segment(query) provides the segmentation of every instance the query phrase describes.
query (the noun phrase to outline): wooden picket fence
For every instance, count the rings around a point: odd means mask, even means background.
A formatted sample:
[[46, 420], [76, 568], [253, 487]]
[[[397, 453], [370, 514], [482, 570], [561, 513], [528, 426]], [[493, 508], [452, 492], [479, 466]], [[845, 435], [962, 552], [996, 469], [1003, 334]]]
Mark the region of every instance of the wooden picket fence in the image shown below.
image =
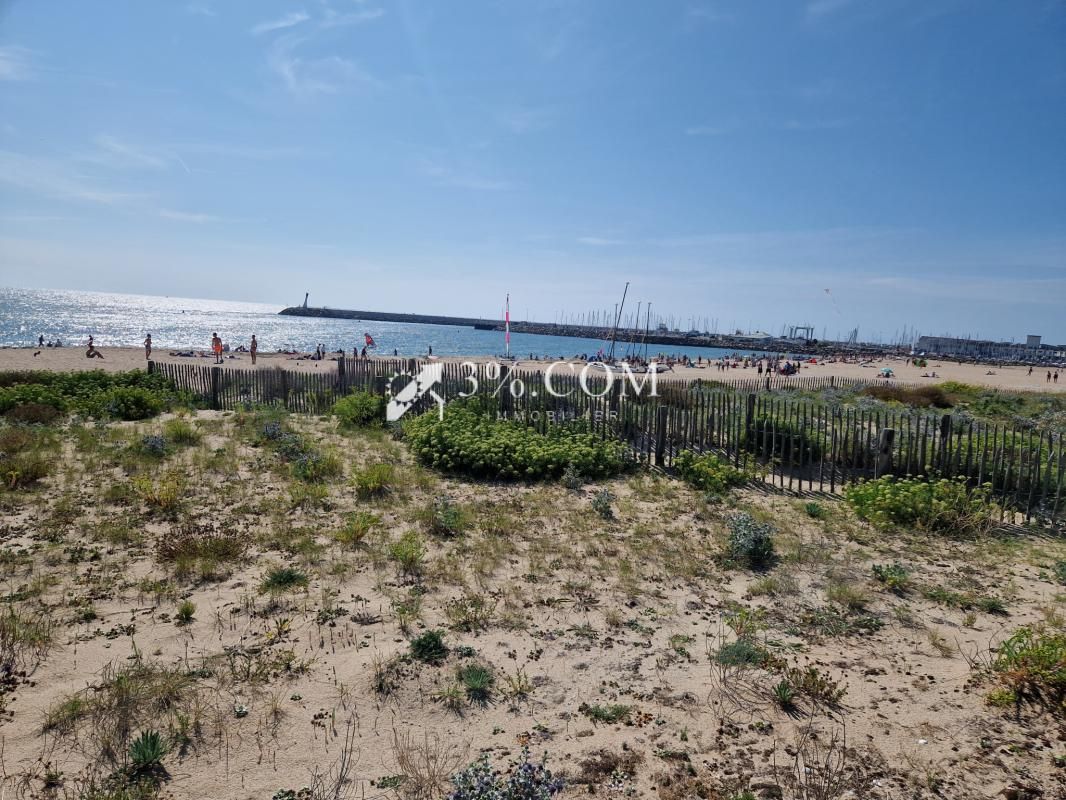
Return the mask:
[[[492, 413], [543, 430], [560, 421], [582, 419], [599, 435], [620, 439], [635, 461], [669, 470], [683, 450], [715, 453], [741, 468], [756, 472], [765, 483], [794, 492], [836, 492], [849, 483], [888, 474], [963, 478], [970, 486], [989, 485], [1004, 505], [1029, 519], [1060, 520], [1066, 512], [1066, 451], [1061, 433], [1008, 425], [990, 425], [967, 418], [923, 410], [841, 405], [827, 389], [855, 390], [886, 381], [797, 376], [731, 381], [681, 381], [658, 375], [655, 396], [650, 396], [650, 382], [636, 392], [641, 375], [626, 379], [598, 368], [569, 370], [564, 363], [553, 371], [549, 392], [543, 372], [481, 364], [476, 367], [450, 362], [441, 365], [442, 377], [433, 390], [444, 399], [474, 396]], [[356, 390], [385, 394], [393, 376], [416, 375], [428, 362], [410, 359], [320, 361], [321, 372], [297, 372], [279, 368], [237, 369], [190, 364], [152, 363], [148, 365], [216, 410], [259, 404], [281, 405], [293, 412], [325, 413], [338, 398]], [[435, 400], [426, 394], [407, 413], [435, 411]]]

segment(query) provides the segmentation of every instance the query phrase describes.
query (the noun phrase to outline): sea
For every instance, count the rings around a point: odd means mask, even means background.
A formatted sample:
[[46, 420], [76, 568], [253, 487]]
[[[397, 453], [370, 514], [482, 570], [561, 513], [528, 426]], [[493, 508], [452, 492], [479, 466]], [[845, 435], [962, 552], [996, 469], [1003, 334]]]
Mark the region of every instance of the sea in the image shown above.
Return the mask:
[[[321, 343], [331, 352], [364, 346], [364, 331], [376, 341], [375, 355], [423, 356], [430, 351], [439, 356], [490, 356], [504, 353], [504, 333], [458, 326], [280, 316], [281, 306], [248, 302], [78, 291], [0, 288], [0, 347], [35, 347], [41, 335], [46, 342], [58, 340], [65, 346], [83, 345], [91, 334], [97, 347], [137, 347], [150, 332], [156, 350], [208, 350], [214, 331], [231, 347], [247, 345], [252, 334], [256, 334], [261, 352], [292, 351], [311, 352]], [[511, 333], [511, 353], [520, 358], [532, 356], [553, 358], [595, 354], [608, 343], [598, 339], [519, 333]], [[715, 359], [739, 353], [721, 348], [647, 345], [648, 356], [685, 356]], [[635, 350], [635, 345], [620, 341], [616, 345], [616, 356]]]

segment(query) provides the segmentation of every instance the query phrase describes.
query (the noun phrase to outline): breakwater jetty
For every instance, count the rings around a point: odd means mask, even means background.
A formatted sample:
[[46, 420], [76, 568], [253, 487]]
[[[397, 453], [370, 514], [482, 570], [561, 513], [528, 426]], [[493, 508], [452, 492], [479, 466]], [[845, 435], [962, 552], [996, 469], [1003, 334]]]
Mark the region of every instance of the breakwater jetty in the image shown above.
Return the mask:
[[[842, 348], [840, 343], [789, 340], [775, 337], [686, 333], [671, 331], [648, 331], [619, 328], [615, 334], [616, 341], [621, 344], [632, 341], [646, 342], [650, 345], [721, 348], [742, 352], [810, 353], [837, 352]], [[503, 321], [493, 319], [360, 310], [348, 310], [301, 305], [282, 309], [280, 315], [367, 321], [444, 325], [503, 331]], [[512, 333], [521, 333], [594, 339], [610, 341], [611, 330], [602, 326], [563, 324], [511, 320], [510, 327]], [[869, 345], [851, 345], [846, 348], [854, 352], [884, 353], [885, 349]]]

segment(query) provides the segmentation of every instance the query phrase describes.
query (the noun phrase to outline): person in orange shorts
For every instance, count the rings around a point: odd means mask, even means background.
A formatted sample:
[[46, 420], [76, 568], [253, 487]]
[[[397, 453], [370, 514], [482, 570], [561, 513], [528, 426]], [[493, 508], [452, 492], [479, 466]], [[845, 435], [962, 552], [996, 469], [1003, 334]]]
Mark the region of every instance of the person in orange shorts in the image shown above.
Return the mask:
[[215, 363], [218, 364], [222, 363], [222, 341], [216, 331], [212, 337], [212, 349], [216, 357]]

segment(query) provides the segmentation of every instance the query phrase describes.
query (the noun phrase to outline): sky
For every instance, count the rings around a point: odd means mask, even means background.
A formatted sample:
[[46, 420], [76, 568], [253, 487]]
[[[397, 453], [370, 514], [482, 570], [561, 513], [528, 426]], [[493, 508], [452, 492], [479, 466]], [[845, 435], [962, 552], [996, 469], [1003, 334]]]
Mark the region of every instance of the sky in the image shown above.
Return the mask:
[[1066, 3], [1061, 0], [834, 0], [735, 2], [708, 0], [304, 0], [113, 0], [103, 3], [0, 0], [0, 286], [83, 289], [298, 304], [309, 291], [312, 306], [498, 317], [509, 292], [513, 317], [547, 320], [615, 307], [628, 280], [627, 310], [642, 301], [677, 325], [780, 332], [786, 324], [813, 324], [817, 336], [894, 340], [907, 331], [1019, 340], [1030, 334], [1066, 343]]

